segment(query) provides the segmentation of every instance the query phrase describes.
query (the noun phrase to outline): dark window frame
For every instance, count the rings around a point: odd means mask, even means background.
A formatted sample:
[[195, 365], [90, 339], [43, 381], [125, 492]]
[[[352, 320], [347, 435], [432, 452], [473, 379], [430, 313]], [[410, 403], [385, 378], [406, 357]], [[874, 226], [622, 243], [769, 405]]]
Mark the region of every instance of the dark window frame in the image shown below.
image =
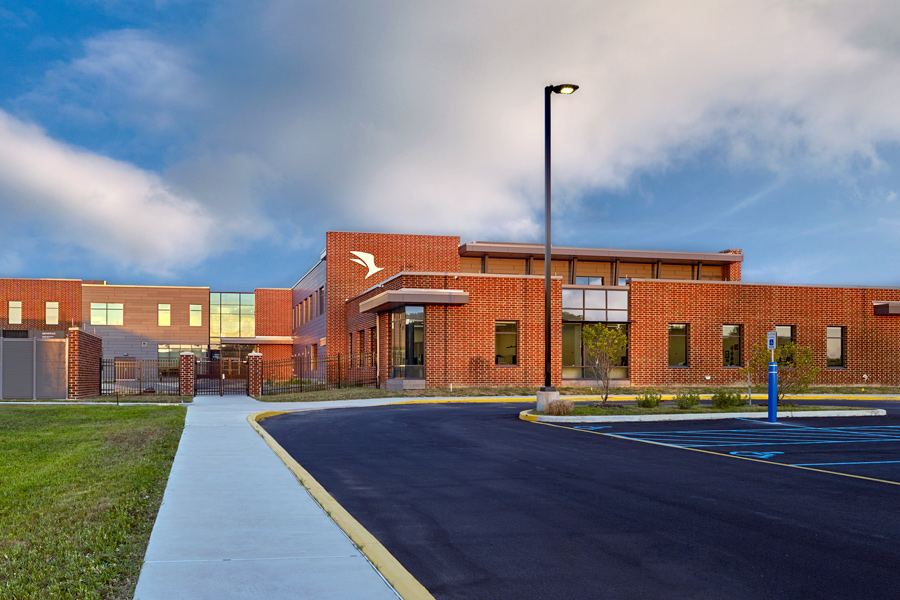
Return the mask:
[[[722, 325], [722, 338], [723, 360], [722, 364], [723, 368], [739, 368], [742, 366], [743, 354], [742, 350], [743, 340], [743, 326], [740, 324], [726, 324], [728, 323]], [[726, 347], [726, 340], [731, 340], [735, 338], [737, 339], [737, 355], [735, 364], [728, 364], [726, 361], [726, 354], [729, 350], [729, 347]], [[737, 335], [726, 335], [725, 327], [737, 328]]]
[[[494, 321], [495, 341], [495, 366], [507, 368], [510, 367], [518, 367], [519, 329], [519, 320], [505, 320], [499, 319]], [[500, 353], [499, 341], [504, 338], [513, 338], [515, 351], [512, 357], [512, 363], [500, 363], [501, 357], [506, 355]], [[507, 325], [513, 325], [515, 331], [498, 331], [498, 326], [502, 324]]]
[[[826, 368], [833, 369], [846, 369], [846, 327], [842, 326], [826, 326]], [[828, 357], [828, 342], [833, 339], [840, 339], [840, 351], [839, 364], [831, 364], [832, 359]], [[840, 336], [832, 336], [832, 330], [838, 330]]]
[[[667, 337], [668, 341], [667, 350], [667, 363], [669, 368], [690, 368], [690, 346], [689, 342], [690, 330], [690, 323], [668, 323], [667, 328]], [[672, 345], [673, 339], [677, 340], [679, 339], [683, 340], [683, 346], [684, 360], [683, 364], [672, 364]], [[684, 326], [684, 334], [674, 334], [673, 331], [677, 331], [672, 327]]]

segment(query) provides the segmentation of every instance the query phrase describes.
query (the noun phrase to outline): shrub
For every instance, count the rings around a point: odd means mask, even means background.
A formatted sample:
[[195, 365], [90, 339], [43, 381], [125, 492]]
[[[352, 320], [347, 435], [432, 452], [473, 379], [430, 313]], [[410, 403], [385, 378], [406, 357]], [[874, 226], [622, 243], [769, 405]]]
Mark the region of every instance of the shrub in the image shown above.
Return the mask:
[[661, 394], [649, 392], [637, 397], [636, 402], [638, 407], [647, 408], [654, 408], [659, 406], [662, 400]]
[[712, 404], [714, 408], [720, 409], [745, 405], [746, 403], [739, 392], [717, 391], [712, 397]]
[[700, 399], [698, 394], [682, 392], [677, 394], [675, 398], [676, 404], [679, 409], [686, 410], [698, 405]]
[[572, 414], [574, 410], [574, 406], [572, 400], [568, 399], [561, 399], [557, 400], [554, 400], [546, 404], [545, 409], [545, 414], [547, 415], [562, 416]]

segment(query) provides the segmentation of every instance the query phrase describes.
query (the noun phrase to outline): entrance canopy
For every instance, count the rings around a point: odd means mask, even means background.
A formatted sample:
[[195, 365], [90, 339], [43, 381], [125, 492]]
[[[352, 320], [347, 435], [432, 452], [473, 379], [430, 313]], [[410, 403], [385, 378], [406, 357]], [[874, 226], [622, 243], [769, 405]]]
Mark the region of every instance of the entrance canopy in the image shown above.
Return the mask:
[[463, 305], [469, 302], [469, 293], [462, 290], [402, 288], [398, 290], [386, 291], [360, 303], [359, 309], [361, 313], [378, 313], [409, 305]]

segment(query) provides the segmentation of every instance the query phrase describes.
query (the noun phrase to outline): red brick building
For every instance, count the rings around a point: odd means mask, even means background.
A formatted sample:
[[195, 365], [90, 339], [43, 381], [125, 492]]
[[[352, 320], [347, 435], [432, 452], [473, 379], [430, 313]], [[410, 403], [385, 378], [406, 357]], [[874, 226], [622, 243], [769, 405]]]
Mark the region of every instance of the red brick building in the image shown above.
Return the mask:
[[[316, 366], [320, 358], [341, 356], [360, 363], [366, 354], [384, 387], [542, 386], [544, 370], [544, 245], [482, 242], [461, 243], [458, 237], [329, 232], [319, 261], [290, 289], [257, 289], [250, 293], [212, 292], [207, 288], [110, 286], [101, 281], [0, 279], [0, 326], [4, 337], [66, 336], [72, 326], [101, 337], [105, 356], [109, 349], [134, 356], [175, 356], [186, 350], [241, 363], [251, 351], [261, 352], [263, 362], [294, 357]], [[729, 249], [718, 253], [668, 252], [554, 247], [552, 253], [551, 372], [554, 385], [597, 385], [583, 365], [582, 329], [598, 322], [625, 331], [630, 344], [613, 374], [619, 385], [734, 384], [742, 380], [739, 370], [768, 331], [777, 331], [780, 343], [791, 341], [810, 348], [821, 371], [821, 384], [900, 383], [900, 289], [885, 288], [765, 284], [741, 282], [742, 251]]]

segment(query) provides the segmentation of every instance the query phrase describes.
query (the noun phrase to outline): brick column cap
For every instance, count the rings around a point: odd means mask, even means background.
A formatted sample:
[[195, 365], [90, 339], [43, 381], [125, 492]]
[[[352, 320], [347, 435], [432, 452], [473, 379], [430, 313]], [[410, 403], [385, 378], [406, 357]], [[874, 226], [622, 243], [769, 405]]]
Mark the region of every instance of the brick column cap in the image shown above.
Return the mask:
[[182, 352], [181, 351], [180, 356], [190, 355], [192, 356], [195, 354], [192, 352]]
[[252, 352], [248, 354], [248, 357], [253, 356], [262, 356], [262, 353], [258, 352]]

